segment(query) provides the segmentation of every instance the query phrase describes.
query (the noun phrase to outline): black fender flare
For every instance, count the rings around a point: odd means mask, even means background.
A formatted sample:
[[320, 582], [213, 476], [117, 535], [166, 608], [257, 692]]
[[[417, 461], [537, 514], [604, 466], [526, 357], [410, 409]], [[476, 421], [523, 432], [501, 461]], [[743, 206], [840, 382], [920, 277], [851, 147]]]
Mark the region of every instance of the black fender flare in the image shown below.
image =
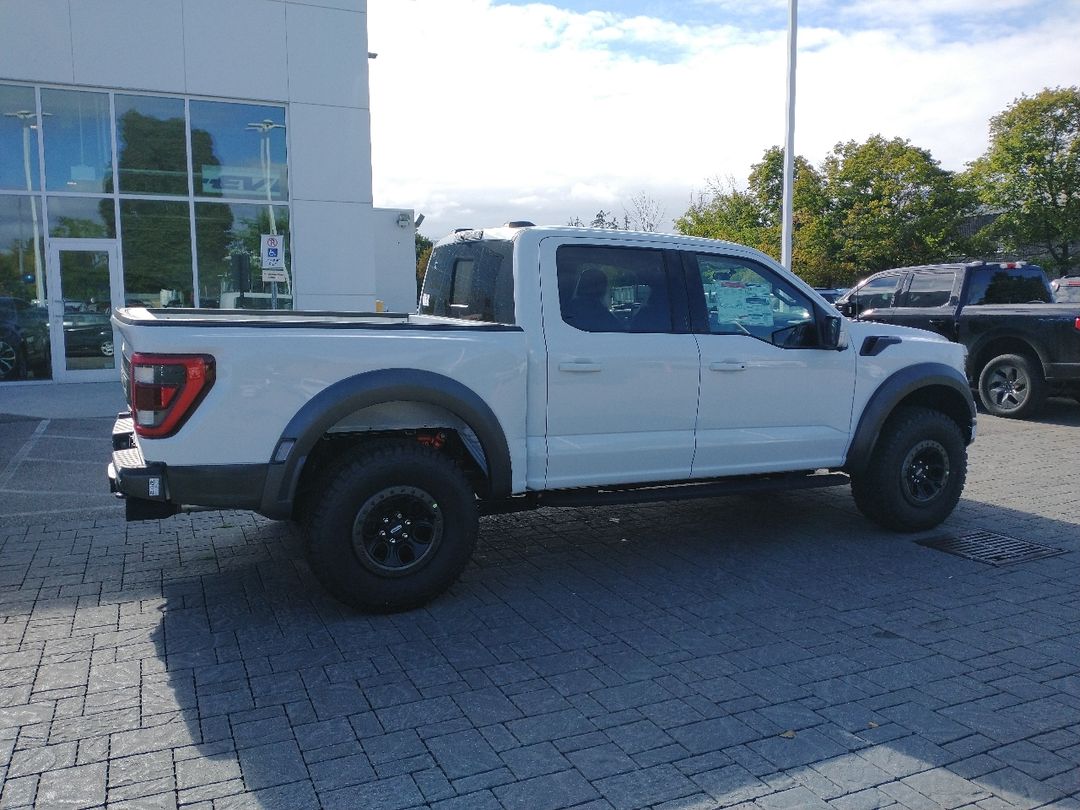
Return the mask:
[[369, 406], [395, 401], [417, 402], [440, 406], [456, 416], [473, 430], [480, 442], [488, 468], [488, 491], [481, 493], [483, 497], [501, 498], [510, 496], [512, 482], [509, 446], [502, 428], [493, 411], [479, 395], [461, 383], [438, 373], [406, 368], [392, 368], [364, 373], [338, 381], [312, 397], [291, 419], [276, 444], [268, 470], [260, 512], [270, 517], [282, 518], [290, 516], [300, 477], [311, 450], [328, 429], [350, 413]]
[[863, 470], [871, 457], [884, 423], [901, 402], [919, 390], [934, 387], [944, 387], [954, 392], [965, 403], [969, 420], [964, 440], [969, 442], [974, 434], [976, 408], [969, 383], [964, 374], [952, 367], [941, 363], [919, 363], [899, 370], [884, 380], [866, 403], [850, 444], [844, 466], [849, 473], [857, 474]]
[[[1011, 341], [1025, 346], [1034, 354], [1044, 374], [1048, 371], [1052, 356], [1042, 341], [1040, 337], [1029, 334], [1020, 334], [1005, 327], [998, 327], [980, 335], [968, 348], [969, 352], [969, 369], [972, 386], [976, 386], [983, 367], [975, 364], [980, 360], [985, 360], [987, 364], [999, 355], [992, 352], [987, 355], [986, 348], [997, 341]], [[1010, 353], [1015, 353], [1017, 349], [1010, 349]]]

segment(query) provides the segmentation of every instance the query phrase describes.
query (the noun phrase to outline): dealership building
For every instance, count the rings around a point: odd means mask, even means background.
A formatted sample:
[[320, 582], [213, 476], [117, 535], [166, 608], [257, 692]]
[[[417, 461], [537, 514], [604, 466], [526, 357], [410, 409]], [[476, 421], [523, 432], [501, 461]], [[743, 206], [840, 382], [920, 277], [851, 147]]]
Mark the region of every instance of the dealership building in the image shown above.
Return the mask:
[[0, 386], [115, 379], [120, 372], [108, 314], [120, 306], [375, 311], [413, 309], [415, 300], [413, 211], [374, 208], [372, 196], [366, 0], [2, 0], [0, 16]]

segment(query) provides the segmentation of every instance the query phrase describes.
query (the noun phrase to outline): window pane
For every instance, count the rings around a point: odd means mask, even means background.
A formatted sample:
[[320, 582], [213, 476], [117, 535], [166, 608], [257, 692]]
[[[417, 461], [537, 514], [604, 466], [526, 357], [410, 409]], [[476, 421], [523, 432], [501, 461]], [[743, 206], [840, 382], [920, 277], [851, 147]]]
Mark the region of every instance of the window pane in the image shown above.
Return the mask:
[[113, 198], [65, 197], [54, 197], [50, 196], [48, 200], [49, 222], [49, 233], [52, 238], [115, 238], [115, 218]]
[[155, 307], [193, 305], [192, 263], [188, 204], [183, 202], [140, 200], [121, 200], [121, 224], [125, 297], [126, 305], [143, 305]]
[[917, 272], [913, 276], [907, 292], [899, 306], [914, 308], [939, 307], [948, 304], [951, 297], [955, 279], [955, 273], [935, 273]]
[[100, 192], [112, 192], [112, 157], [108, 96], [103, 93], [46, 89], [41, 91], [44, 134], [46, 178], [46, 190]]
[[225, 309], [240, 308], [270, 309], [273, 305], [273, 284], [262, 282], [260, 264], [261, 234], [278, 233], [284, 240], [286, 268], [290, 282], [277, 284], [277, 309], [292, 309], [292, 260], [287, 207], [243, 203], [229, 204], [200, 202], [195, 205], [200, 306]]
[[513, 242], [501, 240], [485, 239], [481, 240], [465, 240], [440, 246], [433, 251], [428, 264], [418, 311], [422, 314], [451, 317], [506, 324], [515, 324], [512, 260]]
[[812, 347], [818, 345], [812, 306], [806, 297], [783, 279], [756, 264], [733, 257], [698, 255], [697, 261], [704, 290], [710, 333], [742, 335], [759, 339], [786, 348]]
[[35, 190], [39, 189], [39, 174], [36, 105], [33, 88], [9, 85], [0, 85], [0, 188], [9, 189]]
[[645, 249], [562, 246], [557, 251], [557, 267], [560, 307], [564, 321], [582, 331], [595, 332], [629, 331], [638, 332], [668, 332], [673, 329], [662, 254], [658, 251]]
[[848, 300], [855, 303], [857, 314], [867, 310], [879, 308], [891, 307], [897, 286], [902, 276], [898, 274], [872, 279], [848, 294]]
[[[44, 305], [46, 292], [38, 199], [28, 196], [0, 196], [0, 380], [47, 379], [52, 375], [47, 311]], [[35, 229], [35, 216], [39, 224]]]
[[188, 193], [184, 104], [181, 99], [117, 94], [115, 101], [120, 191], [127, 193], [151, 193], [184, 195]]
[[972, 272], [967, 299], [969, 304], [1007, 304], [1026, 303], [1034, 301], [1049, 302], [1053, 299], [1044, 274], [1038, 267], [1004, 269], [991, 266], [978, 269]]
[[191, 101], [190, 106], [194, 187], [196, 196], [280, 201], [288, 199], [284, 111], [281, 107], [200, 101]]

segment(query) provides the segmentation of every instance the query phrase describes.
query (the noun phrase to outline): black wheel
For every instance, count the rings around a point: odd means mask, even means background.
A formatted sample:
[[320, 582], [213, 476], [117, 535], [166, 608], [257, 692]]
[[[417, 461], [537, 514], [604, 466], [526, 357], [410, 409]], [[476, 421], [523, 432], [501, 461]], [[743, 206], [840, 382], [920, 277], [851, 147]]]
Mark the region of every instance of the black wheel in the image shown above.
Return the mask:
[[922, 531], [936, 526], [954, 510], [964, 487], [967, 463], [965, 442], [957, 424], [942, 412], [920, 407], [901, 408], [886, 421], [865, 471], [852, 477], [852, 492], [857, 506], [866, 517], [886, 528], [904, 532]]
[[1045, 402], [1045, 381], [1038, 363], [1023, 355], [1007, 354], [992, 359], [983, 369], [980, 375], [978, 388], [980, 400], [988, 412], [997, 416], [1009, 418], [1023, 418], [1033, 416]]
[[24, 378], [26, 374], [26, 365], [24, 353], [18, 341], [6, 335], [0, 335], [0, 380], [15, 380]]
[[331, 467], [304, 502], [305, 514], [300, 516], [308, 543], [309, 562], [316, 576], [334, 596], [353, 607], [372, 612], [391, 612], [418, 607], [444, 591], [456, 580], [472, 555], [478, 531], [478, 512], [474, 494], [461, 468], [451, 459], [433, 449], [410, 442], [392, 442], [362, 448], [353, 459]]

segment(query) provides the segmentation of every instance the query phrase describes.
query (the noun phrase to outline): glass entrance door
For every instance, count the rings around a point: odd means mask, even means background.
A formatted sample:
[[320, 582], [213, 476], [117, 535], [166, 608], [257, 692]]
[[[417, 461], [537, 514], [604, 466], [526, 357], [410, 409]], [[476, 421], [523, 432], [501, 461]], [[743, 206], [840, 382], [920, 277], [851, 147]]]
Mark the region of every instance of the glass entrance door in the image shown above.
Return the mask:
[[110, 320], [119, 286], [116, 245], [114, 241], [93, 239], [52, 239], [50, 245], [50, 327], [54, 379], [65, 381], [116, 380], [118, 363], [114, 332]]

